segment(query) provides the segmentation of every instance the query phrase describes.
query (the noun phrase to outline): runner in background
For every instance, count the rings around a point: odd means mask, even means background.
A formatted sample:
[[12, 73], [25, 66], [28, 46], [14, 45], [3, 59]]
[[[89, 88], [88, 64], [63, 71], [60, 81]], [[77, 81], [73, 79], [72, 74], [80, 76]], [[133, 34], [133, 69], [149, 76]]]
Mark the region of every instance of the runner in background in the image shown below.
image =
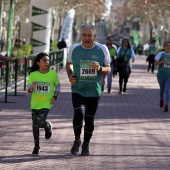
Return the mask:
[[169, 105], [170, 95], [170, 42], [166, 42], [164, 46], [164, 50], [158, 53], [155, 58], [155, 63], [154, 61], [155, 66], [160, 66], [158, 67], [157, 78], [160, 88], [160, 107], [163, 108], [164, 106], [164, 110], [166, 113], [169, 109]]
[[106, 82], [105, 84], [106, 80], [106, 76], [107, 78], [107, 83], [108, 93], [110, 93], [111, 95], [112, 91], [111, 93], [112, 83], [112, 76], [115, 76], [115, 64], [117, 51], [117, 47], [114, 45], [114, 41], [112, 37], [109, 37], [107, 40], [107, 45], [110, 55], [111, 61], [111, 65], [110, 63], [111, 70], [110, 74], [106, 75], [103, 75], [102, 82], [102, 91], [103, 93], [104, 89]]

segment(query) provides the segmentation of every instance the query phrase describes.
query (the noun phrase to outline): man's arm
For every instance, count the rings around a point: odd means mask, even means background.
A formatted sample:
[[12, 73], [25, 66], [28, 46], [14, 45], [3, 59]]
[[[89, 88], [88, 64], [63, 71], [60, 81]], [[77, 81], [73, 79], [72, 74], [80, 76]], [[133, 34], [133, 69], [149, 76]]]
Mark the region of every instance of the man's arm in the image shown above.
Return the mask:
[[72, 67], [72, 63], [68, 62], [66, 62], [66, 70], [68, 77], [73, 73]]
[[77, 81], [76, 76], [73, 72], [72, 63], [68, 62], [66, 62], [66, 70], [69, 80], [72, 85], [75, 85]]
[[102, 74], [106, 75], [110, 73], [111, 69], [110, 68], [110, 64], [103, 66], [99, 65], [99, 63], [95, 61], [91, 63], [92, 68], [96, 70]]
[[107, 65], [101, 68], [103, 69], [99, 72], [102, 74], [106, 75], [110, 73], [111, 71], [110, 65]]

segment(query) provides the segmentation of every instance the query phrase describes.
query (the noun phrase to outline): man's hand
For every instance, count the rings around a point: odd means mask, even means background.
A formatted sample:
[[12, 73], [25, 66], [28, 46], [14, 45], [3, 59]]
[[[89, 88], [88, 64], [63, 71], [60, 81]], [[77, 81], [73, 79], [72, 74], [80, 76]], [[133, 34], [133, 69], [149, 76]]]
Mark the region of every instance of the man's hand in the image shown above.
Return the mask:
[[98, 62], [94, 61], [95, 62], [91, 62], [91, 66], [93, 70], [94, 69], [98, 71], [100, 70], [100, 66]]
[[75, 85], [77, 81], [76, 76], [76, 75], [72, 73], [69, 77], [69, 82], [70, 80], [71, 85]]

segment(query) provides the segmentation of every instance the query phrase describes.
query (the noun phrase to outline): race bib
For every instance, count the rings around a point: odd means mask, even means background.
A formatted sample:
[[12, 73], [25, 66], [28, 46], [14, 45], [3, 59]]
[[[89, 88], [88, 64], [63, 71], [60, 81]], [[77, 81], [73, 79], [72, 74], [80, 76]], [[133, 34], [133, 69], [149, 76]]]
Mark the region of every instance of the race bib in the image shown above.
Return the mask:
[[44, 93], [45, 94], [50, 93], [50, 83], [48, 82], [36, 82], [36, 91], [40, 93]]
[[165, 62], [164, 65], [165, 68], [170, 68], [170, 62]]
[[91, 68], [91, 63], [89, 62], [81, 62], [80, 65], [80, 76], [83, 77], [93, 77], [97, 76], [97, 71], [96, 70]]

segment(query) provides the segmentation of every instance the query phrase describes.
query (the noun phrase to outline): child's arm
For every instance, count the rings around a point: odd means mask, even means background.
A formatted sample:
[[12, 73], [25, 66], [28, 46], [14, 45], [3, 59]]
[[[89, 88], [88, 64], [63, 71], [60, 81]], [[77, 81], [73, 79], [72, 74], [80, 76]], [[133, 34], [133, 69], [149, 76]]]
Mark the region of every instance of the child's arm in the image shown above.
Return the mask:
[[59, 84], [55, 86], [55, 90], [54, 95], [51, 101], [51, 104], [54, 104], [55, 100], [57, 100], [60, 90], [60, 82]]
[[31, 93], [32, 93], [36, 85], [36, 82], [33, 82], [30, 88], [28, 88], [28, 92]]

